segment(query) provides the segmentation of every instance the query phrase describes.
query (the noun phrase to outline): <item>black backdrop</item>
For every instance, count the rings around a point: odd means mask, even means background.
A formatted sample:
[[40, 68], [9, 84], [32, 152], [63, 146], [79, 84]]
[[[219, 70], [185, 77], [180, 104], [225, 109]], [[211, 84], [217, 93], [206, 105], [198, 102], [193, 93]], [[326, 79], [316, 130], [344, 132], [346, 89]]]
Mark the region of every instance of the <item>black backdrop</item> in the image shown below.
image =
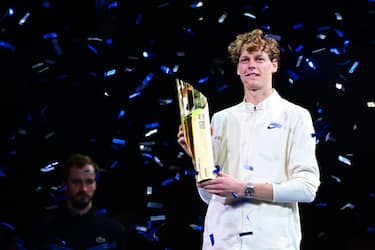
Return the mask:
[[[57, 176], [58, 162], [68, 153], [76, 151], [91, 154], [105, 171], [102, 175], [96, 199], [97, 205], [130, 227], [133, 249], [199, 249], [205, 205], [199, 198], [190, 171], [192, 167], [189, 160], [181, 151], [176, 142], [176, 136], [179, 119], [176, 100], [175, 77], [189, 82], [204, 93], [209, 100], [211, 113], [242, 100], [241, 85], [226, 54], [226, 46], [237, 34], [260, 26], [279, 40], [282, 51], [281, 67], [275, 78], [275, 86], [282, 95], [308, 108], [313, 116], [317, 133], [317, 152], [322, 175], [322, 184], [315, 203], [301, 205], [302, 222], [304, 237], [302, 249], [369, 249], [374, 246], [375, 215], [374, 190], [372, 174], [374, 147], [374, 86], [370, 68], [374, 57], [374, 1], [214, 1], [206, 0], [200, 8], [194, 1], [71, 1], [34, 1], [2, 1], [0, 11], [0, 68], [1, 72], [0, 113], [1, 120], [0, 141], [0, 242], [4, 247], [15, 234], [20, 242], [31, 224], [37, 220], [40, 212], [61, 201]], [[152, 221], [150, 216], [165, 216], [161, 221]], [[53, 168], [47, 172], [40, 171], [50, 164]]]

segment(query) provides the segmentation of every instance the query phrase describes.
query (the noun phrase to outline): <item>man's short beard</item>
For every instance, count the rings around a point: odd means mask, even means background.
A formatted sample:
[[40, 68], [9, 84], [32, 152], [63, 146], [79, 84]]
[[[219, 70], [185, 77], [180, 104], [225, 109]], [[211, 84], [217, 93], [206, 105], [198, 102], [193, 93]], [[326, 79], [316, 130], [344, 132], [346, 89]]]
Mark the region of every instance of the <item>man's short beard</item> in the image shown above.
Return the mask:
[[91, 201], [91, 199], [87, 200], [83, 199], [76, 200], [78, 199], [72, 199], [71, 202], [72, 206], [78, 209], [83, 209], [89, 206], [89, 205]]

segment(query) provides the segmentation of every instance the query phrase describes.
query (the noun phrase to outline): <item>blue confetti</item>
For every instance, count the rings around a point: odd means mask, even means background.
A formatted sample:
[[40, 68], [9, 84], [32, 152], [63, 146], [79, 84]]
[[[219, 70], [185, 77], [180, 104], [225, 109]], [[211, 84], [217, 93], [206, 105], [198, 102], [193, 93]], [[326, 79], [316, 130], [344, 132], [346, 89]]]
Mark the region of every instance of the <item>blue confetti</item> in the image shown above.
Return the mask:
[[195, 170], [185, 169], [184, 172], [185, 175], [189, 175], [194, 176], [198, 175], [198, 172]]
[[[267, 4], [265, 4], [261, 9], [261, 11], [262, 13], [269, 9], [269, 5]], [[262, 29], [268, 30], [272, 27], [269, 26], [262, 26]]]
[[126, 141], [122, 139], [117, 138], [113, 138], [112, 141], [112, 143], [120, 145], [125, 145]]
[[166, 216], [164, 215], [152, 215], [154, 216], [150, 216], [150, 221], [162, 221], [166, 220]]
[[228, 89], [229, 85], [228, 84], [224, 84], [220, 86], [216, 89], [217, 91], [218, 92], [223, 92]]
[[119, 119], [123, 117], [125, 115], [126, 111], [124, 110], [120, 110], [120, 111], [117, 117]]
[[199, 79], [198, 82], [200, 84], [208, 81], [208, 77], [206, 77]]
[[193, 28], [187, 27], [189, 28], [183, 28], [184, 31], [189, 35], [194, 36], [195, 34], [192, 29]]
[[322, 26], [318, 28], [319, 33], [321, 31], [327, 31], [331, 29], [331, 27], [329, 26]]
[[116, 167], [118, 163], [117, 159], [116, 161], [115, 161], [111, 164], [110, 169], [112, 169]]
[[48, 1], [43, 1], [42, 5], [43, 7], [48, 9], [52, 6], [50, 2]]
[[217, 165], [215, 166], [215, 170], [213, 170], [213, 173], [217, 175], [220, 171], [220, 167], [221, 166]]
[[317, 69], [317, 65], [311, 60], [309, 58], [306, 58], [305, 62], [306, 61], [308, 66], [312, 69], [316, 70]]
[[297, 53], [301, 52], [304, 47], [303, 45], [299, 45], [297, 48], [296, 47], [294, 51]]
[[158, 9], [159, 8], [165, 7], [170, 5], [170, 3], [168, 2], [164, 2], [166, 3], [160, 3], [162, 4], [158, 5]]
[[111, 45], [113, 43], [113, 39], [111, 38], [109, 38], [105, 40], [105, 42], [107, 45]]
[[98, 54], [98, 50], [91, 45], [89, 43], [87, 46], [89, 49], [90, 50], [95, 54]]
[[253, 171], [254, 167], [253, 169], [253, 166], [249, 165], [245, 165], [244, 168], [245, 169], [252, 171]]
[[190, 226], [193, 230], [198, 231], [203, 231], [203, 226], [194, 224], [190, 224]]
[[339, 50], [336, 48], [330, 48], [330, 52], [333, 54], [340, 55], [341, 54]]
[[142, 156], [147, 157], [145, 158], [153, 159], [153, 156], [151, 154], [143, 153], [142, 152]]
[[174, 180], [174, 178], [169, 178], [165, 180], [164, 180], [161, 185], [164, 186], [165, 186], [173, 182]]
[[336, 34], [341, 38], [344, 36], [343, 32], [338, 29], [335, 29]]
[[58, 161], [54, 161], [48, 164], [44, 167], [39, 170], [42, 172], [49, 172], [55, 170], [55, 166], [59, 164], [59, 162]]
[[234, 198], [238, 198], [240, 196], [235, 192], [233, 192], [231, 193]]
[[154, 74], [153, 73], [149, 73], [142, 82], [142, 84], [136, 88], [136, 91], [141, 91], [146, 87], [147, 87], [149, 83], [152, 79], [154, 76]]
[[145, 129], [151, 129], [159, 127], [159, 122], [155, 122], [151, 123], [145, 124]]
[[150, 56], [149, 52], [145, 51], [142, 53], [142, 54], [144, 58], [148, 58]]
[[147, 207], [160, 209], [164, 206], [163, 205], [162, 203], [154, 202], [147, 202]]
[[9, 50], [13, 52], [16, 51], [16, 47], [8, 42], [2, 41], [0, 41], [0, 46]]
[[[271, 26], [269, 25], [263, 25], [260, 27], [264, 30], [269, 30], [267, 31], [271, 30]], [[267, 4], [266, 7], [268, 8]]]
[[269, 33], [268, 33], [263, 37], [268, 38], [272, 38], [278, 41], [281, 41], [281, 36]]
[[329, 206], [328, 203], [315, 203], [315, 206], [320, 207], [328, 207]]
[[224, 12], [220, 17], [219, 16], [218, 23], [223, 23], [225, 20], [228, 14], [226, 13], [228, 12]]
[[357, 62], [356, 60], [352, 65], [350, 69], [349, 68], [349, 73], [352, 74], [354, 73], [357, 68], [359, 64], [358, 60]]
[[14, 229], [15, 231], [15, 226], [12, 225], [6, 222], [2, 222], [1, 225], [3, 225], [7, 227], [8, 228], [13, 231]]
[[305, 26], [301, 23], [299, 23], [294, 25], [291, 27], [295, 30], [297, 30], [302, 28]]
[[244, 233], [239, 233], [239, 235], [240, 237], [249, 235], [253, 235], [253, 232], [242, 232]]
[[190, 5], [190, 7], [194, 9], [197, 8], [204, 6], [203, 5], [202, 1], [199, 1], [199, 0], [195, 2]]
[[135, 24], [138, 25], [140, 24], [143, 16], [142, 13], [138, 13], [136, 19]]
[[351, 166], [351, 160], [346, 157], [339, 155], [338, 158], [339, 161], [347, 165]]
[[183, 51], [178, 51], [177, 50], [176, 55], [180, 57], [184, 57], [185, 56], [185, 52]]
[[159, 103], [161, 106], [168, 105], [173, 103], [173, 99], [159, 99]]
[[47, 33], [43, 35], [43, 38], [46, 39], [56, 39], [58, 37], [56, 33]]
[[245, 12], [243, 15], [250, 18], [255, 19], [256, 19], [256, 16], [255, 15], [248, 12]]
[[57, 55], [60, 56], [63, 54], [62, 48], [60, 46], [58, 42], [58, 40], [54, 39], [52, 41], [53, 47]]
[[294, 71], [289, 69], [290, 70], [287, 70], [289, 76], [295, 81], [299, 79], [299, 75], [295, 72]]
[[98, 209], [95, 211], [97, 215], [98, 214], [107, 214], [107, 209], [105, 208], [101, 208], [103, 209]]
[[30, 15], [30, 13], [28, 12], [19, 20], [18, 24], [21, 26], [25, 23]]
[[117, 1], [115, 1], [113, 2], [108, 5], [108, 9], [111, 9], [117, 7], [118, 5]]
[[134, 99], [136, 97], [141, 95], [141, 93], [140, 92], [136, 92], [134, 93], [130, 95], [129, 95], [128, 99], [129, 97], [129, 100]]
[[211, 245], [214, 246], [214, 236], [215, 235], [211, 234], [208, 236], [210, 237]]
[[112, 76], [112, 75], [116, 74], [116, 69], [114, 69], [104, 72], [104, 77]]
[[162, 71], [169, 75], [171, 75], [173, 72], [169, 67], [162, 65], [161, 68]]
[[9, 8], [8, 11], [8, 15], [11, 16], [14, 14], [14, 10], [11, 8]]
[[148, 196], [152, 195], [153, 192], [153, 188], [150, 186], [149, 185], [146, 189], [146, 195]]

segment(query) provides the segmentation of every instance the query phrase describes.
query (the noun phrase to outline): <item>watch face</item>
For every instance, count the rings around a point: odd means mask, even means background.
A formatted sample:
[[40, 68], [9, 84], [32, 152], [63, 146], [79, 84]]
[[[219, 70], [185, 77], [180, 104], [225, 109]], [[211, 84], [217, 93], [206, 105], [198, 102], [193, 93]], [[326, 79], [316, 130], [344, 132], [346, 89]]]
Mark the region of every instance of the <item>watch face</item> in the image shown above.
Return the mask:
[[245, 191], [245, 197], [252, 198], [254, 194], [254, 187], [249, 183], [246, 188]]

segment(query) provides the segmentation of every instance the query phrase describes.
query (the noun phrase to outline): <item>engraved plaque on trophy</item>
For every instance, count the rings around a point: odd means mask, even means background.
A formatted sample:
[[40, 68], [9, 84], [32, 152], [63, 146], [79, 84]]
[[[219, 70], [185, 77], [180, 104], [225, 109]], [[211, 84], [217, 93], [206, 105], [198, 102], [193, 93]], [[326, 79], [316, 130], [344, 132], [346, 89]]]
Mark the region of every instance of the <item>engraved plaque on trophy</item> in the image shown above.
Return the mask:
[[197, 172], [196, 178], [198, 183], [206, 180], [215, 178], [216, 174], [213, 153], [210, 122], [208, 102], [206, 97], [199, 91], [190, 84], [179, 79], [176, 79], [181, 123], [188, 148], [195, 163], [195, 169]]

